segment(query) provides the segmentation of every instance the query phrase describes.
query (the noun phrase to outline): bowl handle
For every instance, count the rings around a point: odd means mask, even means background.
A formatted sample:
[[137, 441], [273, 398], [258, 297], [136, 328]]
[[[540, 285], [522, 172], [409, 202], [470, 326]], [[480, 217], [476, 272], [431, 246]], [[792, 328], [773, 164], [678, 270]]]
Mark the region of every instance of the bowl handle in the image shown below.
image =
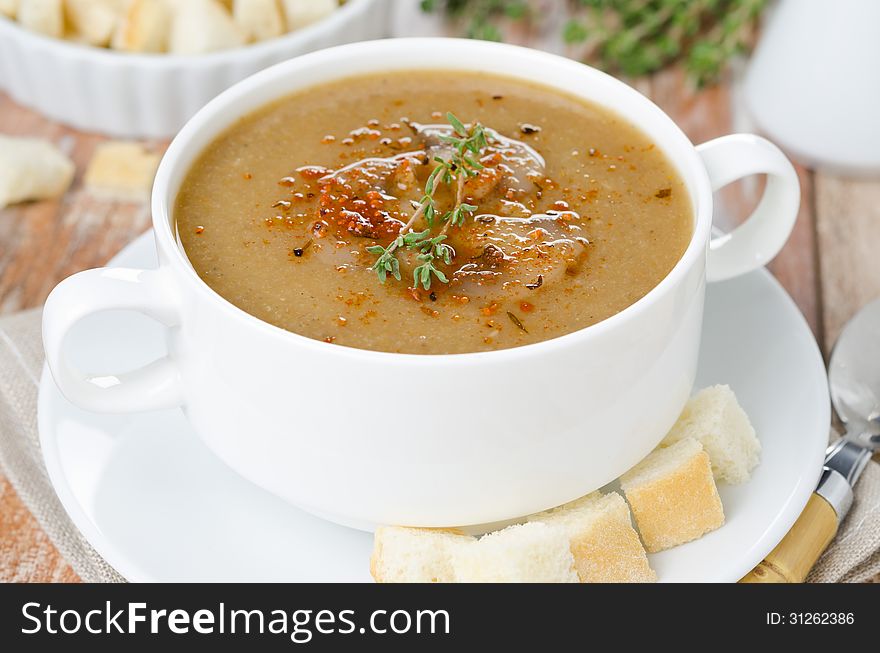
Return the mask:
[[169, 357], [161, 358], [139, 369], [115, 376], [90, 376], [83, 373], [70, 362], [65, 349], [65, 339], [73, 325], [90, 314], [111, 310], [133, 310], [144, 314], [170, 327], [180, 323], [177, 308], [172, 298], [176, 296], [167, 283], [162, 270], [142, 270], [122, 268], [99, 268], [78, 273], [61, 282], [48, 296], [43, 315], [43, 340], [48, 366], [61, 391], [68, 400], [82, 408], [98, 412], [130, 412], [176, 406], [182, 403], [181, 384], [176, 366]]
[[766, 265], [784, 246], [795, 224], [800, 202], [800, 188], [797, 174], [792, 165], [779, 148], [764, 138], [748, 134], [735, 134], [711, 140], [696, 148], [705, 163], [713, 192], [738, 179], [755, 174], [767, 174], [767, 183], [763, 196], [755, 210], [746, 221], [730, 233], [714, 238], [710, 241], [707, 274], [707, 281], [721, 281], [741, 275]]

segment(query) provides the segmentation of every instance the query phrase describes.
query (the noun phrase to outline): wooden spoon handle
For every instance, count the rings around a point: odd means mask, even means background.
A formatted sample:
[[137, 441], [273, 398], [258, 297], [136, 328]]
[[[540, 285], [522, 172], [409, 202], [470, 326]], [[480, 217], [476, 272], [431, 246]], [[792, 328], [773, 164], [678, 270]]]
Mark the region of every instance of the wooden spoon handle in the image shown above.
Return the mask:
[[838, 527], [838, 517], [833, 507], [822, 497], [815, 492], [810, 498], [804, 510], [789, 532], [767, 557], [742, 579], [740, 583], [802, 583], [809, 572], [836, 534]]

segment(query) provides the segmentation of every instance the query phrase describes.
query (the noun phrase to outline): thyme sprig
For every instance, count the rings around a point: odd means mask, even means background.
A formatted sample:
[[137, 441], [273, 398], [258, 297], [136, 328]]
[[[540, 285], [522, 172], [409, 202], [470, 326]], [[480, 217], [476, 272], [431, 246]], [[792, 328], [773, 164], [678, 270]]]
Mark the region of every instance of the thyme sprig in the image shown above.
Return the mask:
[[[472, 215], [479, 207], [464, 202], [464, 184], [467, 178], [478, 175], [484, 166], [477, 160], [484, 148], [488, 147], [488, 135], [486, 129], [477, 122], [468, 129], [451, 111], [446, 117], [453, 133], [439, 136], [442, 141], [452, 146], [452, 154], [448, 159], [438, 156], [434, 158], [435, 165], [426, 182], [423, 195], [415, 211], [392, 242], [386, 246], [376, 244], [365, 249], [370, 253], [378, 256], [371, 268], [376, 273], [380, 282], [384, 283], [390, 273], [396, 280], [401, 281], [400, 264], [396, 253], [402, 249], [417, 251], [417, 259], [421, 263], [413, 269], [414, 287], [429, 290], [434, 278], [443, 283], [448, 283], [448, 276], [435, 265], [441, 262], [450, 266], [455, 256], [455, 251], [446, 241], [449, 226], [462, 226], [468, 216]], [[451, 188], [455, 185], [455, 201], [452, 208], [442, 213], [438, 210], [435, 194], [441, 184]], [[411, 228], [422, 216], [428, 226], [427, 230], [416, 232]], [[430, 235], [437, 222], [444, 226], [437, 236]]]

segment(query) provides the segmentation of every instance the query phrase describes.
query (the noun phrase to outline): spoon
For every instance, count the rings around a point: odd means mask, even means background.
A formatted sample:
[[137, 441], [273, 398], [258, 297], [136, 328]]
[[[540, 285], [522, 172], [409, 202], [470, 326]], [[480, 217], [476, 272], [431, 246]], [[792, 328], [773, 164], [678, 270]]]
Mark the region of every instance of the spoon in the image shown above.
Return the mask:
[[875, 300], [860, 311], [845, 326], [833, 349], [829, 366], [829, 380], [832, 403], [846, 430], [844, 436], [828, 448], [822, 474], [816, 490], [809, 500], [805, 509], [790, 531], [770, 554], [740, 581], [747, 583], [783, 583], [802, 582], [835, 536], [853, 501], [853, 488], [874, 452], [880, 448], [880, 300]]
[[846, 427], [846, 438], [874, 451], [880, 448], [880, 300], [876, 300], [866, 306], [848, 323], [838, 339], [833, 351], [829, 368], [829, 378], [832, 401], [837, 414]]

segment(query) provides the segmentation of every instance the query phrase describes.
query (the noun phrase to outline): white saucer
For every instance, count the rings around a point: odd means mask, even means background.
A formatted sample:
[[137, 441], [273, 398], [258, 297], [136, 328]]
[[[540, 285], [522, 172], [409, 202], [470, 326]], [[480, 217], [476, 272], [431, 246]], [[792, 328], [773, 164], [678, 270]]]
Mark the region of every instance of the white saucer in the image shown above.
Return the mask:
[[[372, 535], [331, 524], [294, 508], [237, 476], [202, 445], [179, 409], [112, 417], [85, 412], [73, 407], [60, 394], [47, 370], [43, 369], [38, 416], [44, 457], [55, 489], [77, 527], [108, 562], [130, 581], [367, 581]], [[737, 581], [770, 551], [795, 521], [818, 480], [830, 422], [830, 410], [824, 365], [813, 336], [793, 302], [768, 272], [760, 271], [736, 280], [709, 286], [697, 387], [721, 382], [731, 385], [749, 414], [763, 444], [763, 462], [747, 485], [719, 487], [728, 521], [723, 527], [695, 542], [649, 557], [661, 581]], [[85, 319], [70, 336], [71, 357], [85, 370], [118, 372], [121, 365], [136, 367], [160, 355], [164, 348], [162, 327], [136, 314], [110, 312]], [[157, 265], [152, 233], [144, 234], [110, 262], [110, 266], [153, 267]]]

